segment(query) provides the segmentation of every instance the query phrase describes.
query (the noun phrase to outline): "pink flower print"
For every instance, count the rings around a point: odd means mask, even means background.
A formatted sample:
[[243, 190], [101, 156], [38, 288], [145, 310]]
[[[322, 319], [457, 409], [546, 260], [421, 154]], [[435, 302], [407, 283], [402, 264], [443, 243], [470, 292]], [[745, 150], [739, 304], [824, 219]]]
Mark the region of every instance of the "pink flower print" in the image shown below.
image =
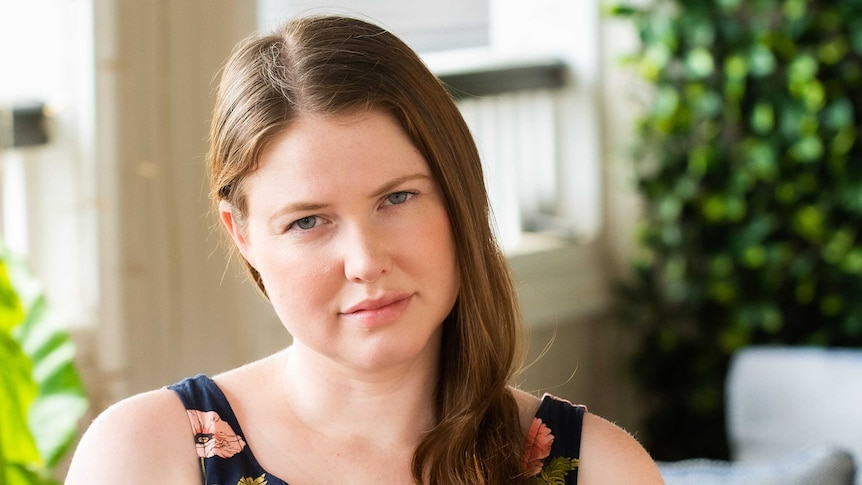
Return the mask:
[[242, 451], [246, 444], [241, 436], [236, 435], [228, 423], [224, 422], [216, 412], [210, 411], [187, 410], [193, 429], [198, 457], [205, 458], [216, 456], [223, 458], [228, 458]]
[[529, 477], [537, 475], [542, 470], [543, 460], [549, 456], [554, 437], [549, 428], [544, 424], [540, 418], [536, 417], [533, 421], [527, 435], [525, 448], [522, 460], [522, 468]]

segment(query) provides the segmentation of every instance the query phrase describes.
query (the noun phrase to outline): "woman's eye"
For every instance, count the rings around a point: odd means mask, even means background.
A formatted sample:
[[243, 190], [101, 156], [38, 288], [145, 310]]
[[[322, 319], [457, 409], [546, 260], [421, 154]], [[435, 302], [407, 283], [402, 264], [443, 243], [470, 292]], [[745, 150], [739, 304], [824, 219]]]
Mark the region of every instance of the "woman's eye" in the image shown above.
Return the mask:
[[404, 203], [414, 194], [406, 191], [401, 191], [403, 192], [398, 192], [391, 194], [387, 196], [387, 201], [394, 205], [398, 205]]
[[308, 230], [314, 228], [317, 224], [318, 220], [317, 216], [309, 216], [299, 219], [293, 223], [292, 223], [290, 227], [296, 227], [302, 230]]

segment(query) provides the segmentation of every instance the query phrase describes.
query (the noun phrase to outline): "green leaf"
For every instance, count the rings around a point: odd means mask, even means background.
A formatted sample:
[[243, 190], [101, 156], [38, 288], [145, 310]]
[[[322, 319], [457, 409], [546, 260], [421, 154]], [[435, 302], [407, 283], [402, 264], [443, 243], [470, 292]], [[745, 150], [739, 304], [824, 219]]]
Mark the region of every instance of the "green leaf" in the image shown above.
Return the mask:
[[11, 484], [17, 475], [11, 469], [25, 469], [41, 465], [42, 460], [27, 424], [28, 411], [36, 396], [38, 387], [32, 376], [32, 364], [18, 342], [12, 337], [11, 330], [19, 324], [24, 314], [20, 307], [20, 300], [11, 285], [5, 262], [0, 259], [0, 294], [2, 294], [2, 312], [0, 312], [0, 366], [3, 370], [0, 374], [0, 463], [5, 465], [0, 474], [5, 474]]
[[682, 204], [678, 197], [671, 193], [669, 193], [658, 202], [658, 215], [659, 219], [665, 222], [675, 222], [679, 216], [682, 209]]
[[822, 315], [827, 316], [836, 316], [844, 309], [844, 298], [840, 295], [832, 294], [824, 296], [820, 301], [819, 308]]
[[782, 9], [785, 18], [790, 21], [799, 20], [803, 18], [806, 14], [806, 4], [805, 0], [785, 0]]
[[696, 78], [704, 78], [712, 74], [714, 67], [714, 60], [710, 51], [705, 48], [695, 48], [689, 52], [686, 58], [686, 67], [691, 77]]
[[774, 146], [768, 143], [756, 142], [747, 147], [747, 158], [748, 164], [747, 168], [753, 177], [762, 180], [771, 181], [779, 176], [779, 168]]
[[841, 263], [842, 270], [848, 273], [858, 275], [862, 274], [862, 248], [856, 247], [849, 251]]
[[708, 20], [698, 16], [697, 19], [691, 22], [682, 22], [686, 31], [687, 40], [690, 45], [707, 47], [707, 48], [713, 44], [715, 39], [715, 30], [713, 26]]
[[755, 77], [764, 77], [773, 73], [775, 69], [776, 61], [774, 54], [768, 47], [759, 43], [752, 46], [749, 52], [748, 56], [751, 75]]
[[88, 401], [85, 396], [74, 392], [56, 392], [39, 396], [33, 404], [30, 411], [29, 421], [34, 432], [37, 444], [46, 463], [49, 468], [54, 468], [70, 448], [77, 434], [77, 425], [81, 417], [86, 411], [88, 407]]
[[724, 10], [728, 12], [732, 12], [738, 9], [741, 5], [742, 0], [718, 0], [718, 5]]
[[687, 173], [696, 179], [703, 177], [709, 169], [711, 161], [715, 155], [713, 146], [709, 145], [698, 145], [689, 152], [687, 160], [686, 171]]
[[730, 326], [723, 329], [718, 339], [718, 343], [723, 352], [729, 355], [735, 351], [743, 347], [750, 341], [752, 332], [748, 329], [737, 326]]
[[852, 125], [848, 125], [839, 130], [832, 141], [831, 149], [831, 153], [835, 155], [846, 155], [853, 147], [856, 140], [856, 128]]
[[729, 55], [724, 62], [724, 72], [725, 76], [731, 79], [737, 80], [745, 78], [749, 71], [748, 63], [744, 57], [740, 55]]
[[668, 87], [659, 90], [655, 96], [652, 108], [654, 116], [659, 119], [667, 119], [674, 115], [679, 104], [679, 94], [675, 89]]
[[770, 102], [763, 101], [759, 101], [755, 105], [752, 111], [751, 118], [751, 125], [753, 130], [758, 133], [764, 134], [770, 132], [774, 126], [774, 111]]
[[38, 393], [30, 412], [29, 420], [33, 434], [46, 466], [52, 468], [56, 466], [75, 438], [78, 421], [87, 409], [87, 400], [85, 396], [83, 384], [75, 368], [75, 348], [66, 331], [55, 321], [45, 317], [45, 299], [40, 296], [32, 302], [28, 317], [22, 325], [19, 336], [22, 347], [33, 361], [33, 377], [38, 386]]
[[827, 263], [834, 264], [838, 264], [843, 261], [853, 246], [855, 238], [855, 232], [846, 227], [833, 232], [822, 249], [822, 257]]
[[824, 224], [824, 219], [822, 211], [818, 208], [814, 206], [805, 206], [797, 211], [794, 215], [793, 222], [793, 229], [801, 236], [805, 239], [811, 241], [819, 241], [823, 236], [825, 231]]
[[[5, 453], [5, 462], [10, 465], [20, 466], [46, 476], [56, 467], [73, 442], [77, 432], [77, 424], [87, 407], [87, 402], [81, 381], [74, 366], [74, 347], [67, 333], [56, 320], [48, 319], [46, 303], [40, 287], [29, 273], [23, 261], [14, 257], [7, 252], [0, 250], [0, 275], [5, 274], [8, 267], [9, 278], [0, 278], [0, 292], [18, 293], [24, 310], [21, 325], [4, 325], [8, 330], [2, 334], [5, 349], [2, 376], [4, 394], [12, 396], [8, 399], [0, 398], [0, 407], [6, 401], [17, 403], [9, 414], [0, 414], [0, 434], [14, 428], [15, 449], [27, 454], [11, 461], [8, 447], [4, 441], [0, 454]], [[6, 373], [7, 367], [18, 371]]]
[[822, 44], [818, 47], [817, 53], [819, 60], [825, 64], [834, 64], [840, 62], [846, 55], [849, 49], [848, 41], [843, 37], [839, 37], [826, 42]]
[[6, 333], [10, 333], [14, 327], [18, 326], [24, 320], [24, 310], [19, 297], [13, 288], [6, 266], [1, 260], [0, 262], [0, 332]]
[[719, 280], [708, 284], [707, 293], [710, 299], [722, 305], [728, 305], [735, 301], [738, 297], [738, 287], [733, 281], [727, 280]]
[[819, 111], [824, 104], [826, 99], [826, 92], [823, 84], [816, 80], [813, 80], [804, 84], [802, 90], [801, 97], [806, 107], [810, 111], [815, 112]]
[[625, 17], [632, 17], [641, 12], [641, 10], [630, 5], [619, 4], [610, 6], [607, 10], [607, 14], [612, 16]]
[[832, 102], [823, 112], [824, 125], [834, 130], [838, 130], [851, 125], [854, 121], [854, 108], [852, 102], [844, 96]]
[[[746, 88], [746, 84], [744, 80], [727, 78], [723, 86], [724, 90], [723, 93], [728, 102], [737, 102], [744, 96]], [[737, 118], [738, 114], [734, 114], [733, 119]]]
[[815, 162], [820, 158], [823, 152], [823, 145], [819, 138], [815, 136], [805, 136], [792, 145], [789, 151], [790, 157], [801, 162]]
[[15, 464], [17, 465], [8, 465], [6, 469], [6, 480], [5, 485], [57, 485], [57, 482], [45, 475], [44, 471], [42, 471]]
[[788, 68], [788, 78], [791, 83], [805, 83], [813, 80], [817, 74], [818, 70], [818, 65], [817, 61], [813, 56], [806, 54], [799, 56], [791, 62]]
[[706, 198], [701, 207], [702, 214], [706, 221], [711, 222], [717, 222], [723, 220], [726, 215], [726, 205], [723, 196], [714, 194]]
[[6, 462], [17, 464], [32, 464], [41, 462], [40, 456], [27, 426], [27, 417], [29, 408], [37, 393], [37, 386], [31, 375], [29, 361], [16, 342], [6, 334], [0, 334], [0, 365], [4, 371], [0, 375], [0, 443], [0, 450]]
[[766, 252], [763, 246], [758, 244], [753, 244], [744, 249], [741, 256], [742, 264], [751, 269], [763, 267], [766, 260]]

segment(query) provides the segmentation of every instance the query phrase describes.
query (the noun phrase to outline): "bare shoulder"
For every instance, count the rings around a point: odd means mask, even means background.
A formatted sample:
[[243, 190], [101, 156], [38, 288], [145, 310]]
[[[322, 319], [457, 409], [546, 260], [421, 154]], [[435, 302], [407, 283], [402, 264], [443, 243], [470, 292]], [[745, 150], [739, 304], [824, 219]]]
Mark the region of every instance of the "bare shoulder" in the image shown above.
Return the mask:
[[627, 432], [609, 421], [590, 413], [585, 413], [584, 420], [579, 471], [578, 473], [579, 483], [587, 485], [613, 483], [640, 484], [660, 484], [664, 483], [654, 462], [642, 446]]
[[102, 413], [92, 422], [75, 450], [65, 484], [70, 485], [98, 483], [149, 484], [154, 483], [200, 483], [200, 475], [189, 422], [183, 406], [176, 395], [170, 390], [162, 389], [137, 395], [114, 404]]
[[533, 395], [519, 389], [512, 387], [510, 390], [518, 406], [522, 429], [526, 432], [529, 430], [531, 423], [541, 403], [541, 399]]

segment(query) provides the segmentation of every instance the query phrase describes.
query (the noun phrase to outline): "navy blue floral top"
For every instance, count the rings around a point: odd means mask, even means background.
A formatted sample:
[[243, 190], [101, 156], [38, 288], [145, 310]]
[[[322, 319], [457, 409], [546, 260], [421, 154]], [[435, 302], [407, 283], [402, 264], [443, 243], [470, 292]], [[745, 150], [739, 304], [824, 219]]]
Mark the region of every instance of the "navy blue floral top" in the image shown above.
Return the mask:
[[[241, 426], [224, 394], [212, 379], [204, 375], [198, 375], [167, 387], [177, 393], [187, 411], [198, 456], [199, 456], [203, 485], [289, 485], [263, 469], [244, 440]], [[577, 475], [583, 417], [587, 409], [547, 394], [542, 399], [527, 436], [522, 466], [533, 477], [531, 485], [577, 485]]]

